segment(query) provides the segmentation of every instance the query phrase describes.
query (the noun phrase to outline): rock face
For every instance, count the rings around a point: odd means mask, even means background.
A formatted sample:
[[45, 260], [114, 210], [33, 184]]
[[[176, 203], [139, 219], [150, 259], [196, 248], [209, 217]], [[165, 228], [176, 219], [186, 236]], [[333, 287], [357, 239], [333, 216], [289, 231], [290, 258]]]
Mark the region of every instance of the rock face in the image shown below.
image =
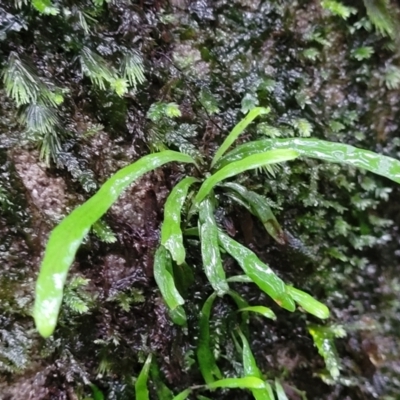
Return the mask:
[[59, 177], [52, 177], [47, 173], [45, 164], [38, 162], [38, 155], [36, 152], [33, 154], [27, 151], [21, 150], [14, 153], [12, 157], [16, 170], [27, 192], [27, 197], [37, 209], [42, 214], [47, 217], [52, 221], [59, 221], [66, 211], [66, 186], [63, 178]]
[[[199, 332], [198, 320], [202, 306], [212, 290], [204, 275], [199, 244], [194, 236], [185, 241], [189, 274], [179, 271], [189, 282], [180, 282], [189, 324], [184, 328], [173, 324], [153, 277], [153, 256], [158, 245], [165, 199], [175, 184], [190, 171], [174, 163], [147, 174], [130, 186], [102, 219], [103, 234], [90, 233], [78, 251], [65, 292], [58, 327], [53, 337], [45, 341], [36, 334], [31, 316], [35, 281], [49, 231], [68, 213], [91, 196], [116, 171], [146, 154], [169, 147], [206, 160], [194, 173], [201, 179], [216, 149], [236, 123], [254, 106], [271, 107], [271, 113], [249, 127], [238, 141], [271, 137], [310, 136], [347, 143], [400, 159], [400, 141], [398, 137], [400, 73], [397, 50], [398, 38], [389, 30], [375, 26], [370, 10], [385, 12], [380, 1], [346, 2], [243, 0], [190, 1], [170, 0], [51, 2], [33, 2], [0, 0], [0, 46], [2, 77], [0, 127], [0, 400], [100, 399], [97, 389], [109, 400], [135, 398], [134, 383], [148, 354], [152, 353], [154, 362], [149, 383], [150, 399], [169, 399], [186, 388], [203, 384], [195, 354]], [[325, 326], [299, 309], [291, 314], [279, 308], [254, 285], [234, 283], [231, 287], [252, 305], [273, 307], [277, 321], [250, 317], [248, 339], [259, 368], [269, 381], [280, 380], [289, 399], [299, 399], [303, 391], [310, 400], [394, 398], [400, 393], [399, 287], [399, 189], [385, 179], [338, 165], [323, 164], [313, 160], [302, 160], [272, 170], [241, 175], [238, 180], [265, 197], [292, 243], [277, 245], [253, 216], [216, 189], [218, 224], [270, 265], [281, 278], [314, 295], [330, 307], [332, 316]], [[236, 305], [226, 296], [215, 301], [210, 325], [211, 345], [223, 377], [242, 376], [242, 355], [233, 336], [240, 322]], [[334, 360], [340, 367], [341, 378], [335, 380], [309, 334], [311, 326], [323, 333], [331, 328]], [[252, 399], [250, 392], [234, 390], [203, 393], [213, 399]], [[127, 72], [128, 60], [145, 75], [147, 81], [133, 83]], [[233, 261], [224, 254], [224, 267], [230, 276], [243, 273]], [[28, 70], [27, 95], [11, 91]], [[399, 12], [394, 8], [390, 14], [394, 20]], [[44, 114], [31, 113], [42, 107]], [[14, 86], [6, 85], [9, 75]]]

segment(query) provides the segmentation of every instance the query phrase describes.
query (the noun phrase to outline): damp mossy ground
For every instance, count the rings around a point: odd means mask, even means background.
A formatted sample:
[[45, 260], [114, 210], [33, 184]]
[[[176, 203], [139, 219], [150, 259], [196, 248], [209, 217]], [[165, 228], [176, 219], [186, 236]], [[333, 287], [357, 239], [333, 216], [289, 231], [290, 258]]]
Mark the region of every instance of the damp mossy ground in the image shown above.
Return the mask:
[[[159, 366], [159, 379], [176, 393], [189, 386], [203, 383], [193, 354], [198, 334], [197, 318], [203, 303], [212, 291], [202, 273], [200, 253], [195, 249], [187, 257], [195, 275], [187, 295], [188, 330], [173, 325], [152, 276], [153, 253], [157, 245], [164, 200], [182, 172], [174, 167], [167, 167], [147, 175], [124, 194], [103, 220], [110, 230], [103, 241], [91, 233], [77, 254], [56, 334], [45, 342], [35, 331], [31, 314], [35, 278], [48, 234], [60, 219], [97, 189], [113, 172], [145, 154], [164, 147], [211, 156], [226, 134], [251, 106], [270, 106], [272, 113], [248, 130], [247, 138], [308, 136], [343, 142], [400, 158], [400, 142], [398, 138], [400, 70], [395, 38], [375, 32], [362, 1], [355, 2], [347, 19], [322, 8], [319, 1], [285, 2], [252, 0], [187, 1], [111, 1], [96, 9], [89, 0], [75, 4], [59, 1], [60, 15], [41, 16], [21, 0], [22, 7], [0, 0], [0, 52], [3, 69], [12, 51], [34, 66], [46, 85], [62, 88], [63, 103], [55, 108], [63, 129], [59, 138], [61, 147], [51, 162], [41, 159], [37, 147], [43, 140], [20, 124], [16, 105], [1, 89], [0, 152], [0, 272], [0, 399], [82, 399], [92, 394], [89, 384], [94, 383], [108, 400], [133, 398], [133, 383], [150, 351]], [[291, 314], [276, 308], [277, 321], [251, 318], [249, 339], [258, 364], [269, 379], [281, 378], [290, 399], [298, 398], [291, 386], [306, 393], [308, 399], [395, 399], [400, 389], [399, 296], [399, 190], [386, 179], [344, 167], [302, 160], [269, 173], [243, 175], [247, 186], [268, 197], [279, 221], [293, 237], [292, 246], [282, 247], [271, 242], [251, 215], [232, 205], [216, 211], [220, 223], [231, 229], [287, 282], [293, 282], [331, 307], [331, 325], [341, 325], [348, 335], [336, 341], [342, 376], [336, 381], [331, 380], [307, 330], [307, 324], [319, 322], [301, 313]], [[82, 73], [77, 57], [85, 45], [115, 67], [126, 50], [135, 50], [142, 55], [146, 81], [121, 97], [110, 87], [101, 89]], [[230, 334], [235, 308], [227, 299], [217, 300], [210, 327], [219, 365], [225, 376], [238, 376], [241, 364]], [[177, 119], [147, 113], [158, 104], [177, 104], [182, 115]], [[250, 302], [270, 305], [267, 298], [252, 286], [235, 287]], [[214, 399], [252, 398], [244, 391], [212, 392]], [[235, 270], [236, 266], [227, 262], [226, 269]], [[156, 385], [150, 389], [156, 399]]]

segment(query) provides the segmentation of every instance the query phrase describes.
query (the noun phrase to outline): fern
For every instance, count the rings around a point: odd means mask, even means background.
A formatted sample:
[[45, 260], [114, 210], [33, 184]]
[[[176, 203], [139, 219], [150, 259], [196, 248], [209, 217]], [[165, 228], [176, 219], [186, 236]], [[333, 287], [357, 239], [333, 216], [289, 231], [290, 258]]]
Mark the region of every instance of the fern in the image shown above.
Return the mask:
[[15, 101], [18, 107], [23, 105], [40, 101], [51, 106], [55, 106], [59, 104], [63, 101], [63, 97], [60, 93], [60, 89], [58, 89], [53, 93], [43, 82], [34, 69], [27, 61], [21, 59], [16, 52], [11, 52], [6, 65], [1, 74], [7, 95]]
[[322, 0], [321, 4], [324, 9], [328, 10], [332, 13], [346, 20], [347, 19], [353, 14], [354, 14], [358, 11], [355, 8], [347, 6], [337, 1], [333, 0]]
[[57, 15], [60, 11], [53, 5], [51, 0], [32, 0], [31, 3], [34, 8], [39, 12], [42, 14], [47, 15]]
[[372, 55], [374, 52], [373, 48], [370, 46], [363, 46], [356, 49], [352, 52], [352, 57], [359, 61], [361, 61], [365, 59], [369, 59]]
[[42, 85], [40, 79], [32, 67], [27, 63], [22, 61], [15, 52], [11, 52], [6, 66], [1, 73], [5, 87], [6, 93], [10, 97], [16, 102], [18, 106], [32, 102], [36, 102], [38, 98]]
[[89, 293], [84, 289], [88, 284], [91, 280], [78, 276], [72, 279], [69, 285], [66, 286], [64, 297], [64, 301], [67, 307], [72, 311], [76, 313], [81, 314], [87, 313], [92, 305], [93, 300]]
[[157, 122], [161, 121], [164, 117], [170, 118], [179, 117], [181, 116], [181, 112], [178, 105], [173, 102], [169, 103], [157, 102], [151, 105], [148, 111], [146, 116], [153, 122]]
[[61, 125], [55, 109], [49, 107], [43, 104], [32, 104], [22, 109], [20, 113], [19, 120], [26, 128], [26, 134], [29, 139], [39, 143], [40, 153], [40, 158], [44, 160], [48, 164], [50, 163], [50, 159], [56, 160], [56, 155], [61, 149], [61, 139], [65, 134], [59, 125]]
[[109, 243], [114, 243], [118, 240], [117, 239], [115, 235], [109, 226], [102, 220], [98, 220], [93, 226], [92, 228], [93, 232], [102, 242]]
[[83, 30], [86, 35], [90, 34], [90, 30], [88, 21], [95, 23], [96, 19], [92, 17], [92, 16], [85, 12], [80, 10], [77, 6], [73, 6], [71, 12], [72, 10], [72, 16], [74, 20], [75, 20], [78, 27]]
[[313, 127], [309, 121], [303, 118], [300, 118], [295, 120], [291, 123], [293, 127], [297, 129], [298, 132], [301, 137], [310, 137], [312, 132], [313, 132]]
[[28, 132], [30, 133], [43, 135], [52, 131], [59, 124], [59, 120], [57, 115], [54, 109], [42, 104], [31, 104], [22, 110], [19, 117], [19, 121], [26, 126]]
[[383, 77], [384, 82], [385, 82], [387, 88], [392, 90], [394, 89], [398, 89], [400, 86], [400, 68], [394, 65], [389, 65], [391, 66], [388, 66]]
[[130, 86], [136, 89], [137, 85], [141, 84], [145, 81], [143, 60], [141, 56], [135, 51], [130, 51], [125, 55], [123, 60], [121, 64], [121, 77], [128, 82]]
[[112, 68], [108, 66], [105, 60], [100, 56], [87, 47], [84, 47], [81, 52], [80, 58], [81, 66], [83, 74], [90, 78], [93, 84], [99, 87], [100, 89], [105, 90], [107, 82], [109, 85], [119, 78], [118, 77], [115, 72]]
[[367, 12], [368, 17], [379, 33], [383, 36], [388, 36], [393, 39], [395, 36], [396, 30], [392, 12], [390, 9], [388, 0], [364, 0], [364, 2]]

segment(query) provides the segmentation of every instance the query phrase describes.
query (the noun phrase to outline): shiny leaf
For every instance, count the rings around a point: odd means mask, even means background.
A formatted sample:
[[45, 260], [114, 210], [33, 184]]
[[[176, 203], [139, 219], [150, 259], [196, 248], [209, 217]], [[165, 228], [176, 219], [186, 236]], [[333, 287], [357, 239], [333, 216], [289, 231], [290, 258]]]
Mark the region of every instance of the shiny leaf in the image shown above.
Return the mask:
[[211, 191], [213, 187], [223, 180], [241, 173], [248, 170], [260, 168], [269, 164], [278, 163], [292, 160], [298, 157], [298, 152], [291, 150], [272, 150], [274, 151], [261, 152], [231, 163], [219, 170], [205, 180], [199, 190], [195, 199], [195, 204], [199, 204]]
[[189, 156], [173, 151], [165, 151], [160, 153], [153, 154], [143, 157], [134, 163], [122, 169], [116, 173], [103, 184], [97, 193], [63, 219], [61, 223], [52, 231], [46, 248], [39, 275], [36, 284], [35, 301], [33, 314], [38, 331], [44, 337], [50, 336], [53, 332], [56, 325], [63, 294], [63, 289], [69, 268], [82, 241], [92, 226], [115, 202], [123, 191], [135, 180], [144, 174], [166, 163], [176, 161], [187, 163], [194, 162]]
[[275, 379], [275, 388], [278, 400], [289, 400], [279, 380], [277, 379]]
[[164, 219], [161, 231], [161, 244], [171, 252], [172, 259], [176, 261], [178, 265], [182, 264], [185, 260], [185, 249], [183, 243], [183, 237], [181, 227], [181, 210], [185, 201], [189, 187], [193, 183], [197, 181], [197, 179], [190, 177], [185, 178], [176, 185], [171, 192], [166, 201], [164, 209]]
[[329, 327], [325, 327], [314, 325], [309, 325], [308, 330], [311, 335], [320, 355], [324, 358], [325, 364], [327, 369], [334, 380], [338, 378], [340, 374], [340, 360], [339, 360], [334, 342], [335, 335], [330, 329]]
[[223, 155], [229, 148], [238, 137], [247, 127], [255, 118], [261, 114], [267, 114], [271, 111], [269, 108], [258, 107], [254, 108], [236, 125], [220, 147], [216, 153], [211, 164], [212, 168], [215, 164]]
[[361, 149], [345, 144], [325, 141], [317, 139], [297, 138], [292, 139], [269, 139], [250, 142], [237, 147], [222, 158], [216, 167], [221, 168], [239, 160], [243, 160], [252, 155], [275, 149], [288, 149], [296, 151], [302, 156], [313, 158], [335, 163], [341, 163], [367, 170], [374, 173], [388, 178], [400, 184], [400, 161], [371, 151]]
[[229, 289], [226, 279], [225, 271], [224, 271], [219, 249], [218, 236], [218, 228], [216, 224], [213, 212], [214, 212], [212, 204], [210, 199], [205, 199], [200, 205], [199, 219], [200, 225], [201, 250], [202, 256], [203, 268], [210, 283], [219, 296], [221, 296], [226, 293]]
[[[243, 367], [245, 376], [250, 377], [255, 377], [263, 380], [262, 374], [257, 365], [249, 344], [244, 334], [239, 330], [239, 335], [242, 341], [243, 348], [242, 352], [243, 358]], [[256, 400], [274, 400], [272, 389], [266, 387], [271, 386], [266, 382], [264, 382], [265, 388], [261, 389], [251, 389], [253, 395]]]
[[223, 379], [207, 384], [208, 389], [225, 388], [230, 388], [253, 389], [262, 389], [266, 387], [264, 381], [256, 377], [246, 377], [242, 378], [229, 378]]
[[273, 311], [269, 308], [264, 306], [250, 306], [242, 308], [238, 311], [242, 312], [247, 311], [256, 313], [260, 314], [265, 317], [271, 319], [276, 320], [276, 316]]
[[330, 313], [328, 307], [316, 300], [310, 295], [307, 293], [295, 288], [291, 286], [287, 286], [287, 291], [294, 301], [300, 305], [304, 310], [313, 315], [319, 318], [324, 319], [329, 318]]
[[219, 230], [219, 239], [222, 245], [229, 254], [236, 260], [243, 270], [252, 280], [262, 290], [266, 293], [276, 302], [282, 307], [290, 311], [295, 311], [295, 303], [286, 291], [286, 287], [284, 283], [272, 270], [269, 266], [265, 264], [250, 250], [234, 240], [224, 233]]
[[172, 400], [183, 400], [187, 399], [190, 394], [191, 394], [192, 390], [190, 389], [186, 389], [174, 397]]
[[222, 376], [218, 367], [211, 347], [210, 338], [210, 332], [209, 323], [212, 306], [217, 294], [213, 293], [206, 301], [203, 306], [200, 314], [199, 325], [199, 336], [197, 348], [197, 356], [198, 364], [204, 380], [208, 384], [214, 382], [216, 378], [221, 380]]
[[149, 400], [149, 392], [147, 386], [148, 379], [149, 373], [152, 357], [151, 353], [147, 358], [139, 375], [135, 384], [135, 396], [136, 400]]
[[284, 232], [280, 225], [276, 219], [271, 209], [267, 203], [264, 197], [254, 192], [247, 189], [243, 186], [238, 184], [229, 182], [223, 185], [224, 187], [236, 192], [249, 207], [249, 211], [259, 219], [263, 224], [268, 233], [280, 244], [285, 244], [284, 237]]
[[[171, 311], [175, 310], [184, 304], [184, 300], [178, 291], [175, 285], [174, 277], [173, 273], [172, 262], [169, 254], [165, 247], [161, 245], [157, 250], [155, 254], [154, 263], [154, 277], [163, 297], [164, 300]], [[182, 307], [183, 314], [182, 325], [186, 322], [185, 314]], [[176, 318], [175, 320], [179, 321], [181, 320]]]

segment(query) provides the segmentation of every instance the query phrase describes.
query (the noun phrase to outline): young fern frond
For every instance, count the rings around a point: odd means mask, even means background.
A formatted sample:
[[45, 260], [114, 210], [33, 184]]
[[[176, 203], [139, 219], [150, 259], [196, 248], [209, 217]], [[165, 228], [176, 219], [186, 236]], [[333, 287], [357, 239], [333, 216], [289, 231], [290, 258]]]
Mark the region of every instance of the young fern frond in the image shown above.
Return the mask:
[[87, 36], [90, 32], [90, 28], [89, 27], [88, 20], [90, 20], [93, 22], [97, 21], [92, 17], [86, 13], [80, 10], [76, 7], [73, 8], [73, 13], [76, 20], [77, 24], [84, 32]]
[[118, 78], [115, 72], [112, 68], [108, 66], [106, 61], [100, 56], [87, 47], [84, 47], [81, 52], [80, 57], [81, 66], [83, 74], [90, 78], [93, 84], [99, 87], [100, 89], [105, 90], [106, 86], [106, 82], [110, 84], [117, 80]]
[[51, 91], [38, 75], [33, 67], [28, 62], [21, 59], [16, 52], [11, 52], [6, 65], [1, 74], [5, 87], [7, 95], [15, 101], [18, 107], [25, 104], [34, 103], [40, 100], [42, 102], [49, 105], [55, 106], [60, 103], [59, 96]]
[[55, 126], [59, 124], [59, 120], [57, 115], [54, 109], [42, 104], [31, 104], [24, 108], [20, 114], [19, 119], [20, 123], [26, 126], [28, 133], [39, 133], [41, 136], [54, 130]]
[[12, 98], [16, 102], [18, 106], [29, 103], [36, 102], [43, 85], [39, 77], [30, 65], [20, 59], [17, 53], [11, 52], [6, 65], [1, 74], [7, 95]]
[[128, 81], [129, 85], [135, 89], [136, 89], [137, 85], [141, 84], [145, 81], [143, 60], [141, 56], [135, 51], [130, 51], [125, 55], [121, 65], [121, 74], [124, 79]]
[[42, 104], [31, 104], [23, 109], [19, 117], [20, 123], [26, 126], [26, 136], [36, 142], [39, 142], [40, 154], [40, 158], [44, 160], [48, 164], [50, 163], [50, 159], [56, 160], [56, 155], [61, 149], [61, 138], [64, 136], [60, 127], [61, 124], [55, 109]]
[[15, 7], [18, 9], [22, 8], [23, 5], [27, 5], [28, 4], [28, 0], [15, 0], [14, 3]]
[[378, 32], [383, 36], [388, 36], [393, 39], [395, 36], [396, 30], [394, 21], [393, 17], [393, 13], [390, 9], [388, 0], [364, 0], [365, 5], [369, 19], [375, 27]]

